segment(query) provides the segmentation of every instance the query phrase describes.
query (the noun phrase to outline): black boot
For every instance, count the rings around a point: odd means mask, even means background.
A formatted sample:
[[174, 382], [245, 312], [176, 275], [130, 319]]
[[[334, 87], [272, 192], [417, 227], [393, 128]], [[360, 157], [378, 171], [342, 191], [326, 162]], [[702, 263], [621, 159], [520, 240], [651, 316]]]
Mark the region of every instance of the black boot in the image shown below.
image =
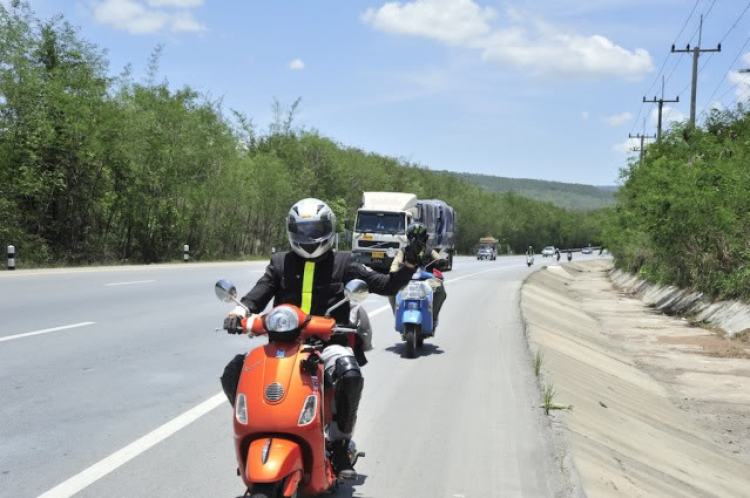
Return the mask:
[[348, 450], [349, 444], [349, 440], [338, 440], [330, 443], [331, 455], [332, 463], [334, 471], [339, 478], [350, 480], [357, 480], [357, 474], [352, 465]]

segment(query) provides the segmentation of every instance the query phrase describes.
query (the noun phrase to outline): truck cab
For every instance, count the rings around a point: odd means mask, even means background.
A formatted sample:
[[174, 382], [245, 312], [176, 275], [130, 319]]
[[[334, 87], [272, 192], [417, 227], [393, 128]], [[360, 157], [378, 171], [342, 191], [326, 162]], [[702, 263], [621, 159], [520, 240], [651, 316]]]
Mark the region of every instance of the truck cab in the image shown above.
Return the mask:
[[357, 262], [368, 266], [377, 271], [385, 273], [389, 272], [395, 253], [407, 245], [406, 228], [418, 216], [417, 199], [415, 194], [390, 192], [364, 192], [362, 206], [358, 211], [353, 229], [352, 248], [353, 259]]

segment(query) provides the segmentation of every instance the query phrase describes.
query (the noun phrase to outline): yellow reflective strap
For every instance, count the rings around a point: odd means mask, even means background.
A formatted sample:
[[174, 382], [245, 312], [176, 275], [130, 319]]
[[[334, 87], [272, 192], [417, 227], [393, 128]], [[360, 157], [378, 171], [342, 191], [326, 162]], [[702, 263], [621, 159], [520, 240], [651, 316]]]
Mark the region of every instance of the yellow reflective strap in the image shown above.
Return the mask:
[[305, 264], [302, 288], [302, 297], [301, 308], [304, 313], [309, 314], [311, 310], [312, 302], [313, 282], [314, 278], [315, 266], [315, 262], [306, 262]]

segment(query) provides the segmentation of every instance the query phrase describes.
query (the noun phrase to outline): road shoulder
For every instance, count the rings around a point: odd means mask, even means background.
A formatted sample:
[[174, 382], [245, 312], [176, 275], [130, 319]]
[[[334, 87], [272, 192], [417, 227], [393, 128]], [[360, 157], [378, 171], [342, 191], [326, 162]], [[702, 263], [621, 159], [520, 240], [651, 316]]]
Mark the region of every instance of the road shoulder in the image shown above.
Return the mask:
[[[554, 410], [550, 412], [551, 424], [563, 433], [586, 494], [590, 496], [633, 496], [744, 497], [750, 487], [750, 464], [741, 444], [720, 439], [707, 422], [694, 414], [708, 403], [732, 403], [732, 411], [726, 411], [735, 422], [729, 430], [739, 430], [734, 439], [748, 441], [750, 394], [740, 387], [739, 373], [749, 374], [750, 360], [735, 358], [714, 358], [698, 354], [688, 346], [665, 341], [663, 337], [709, 333], [702, 329], [691, 328], [681, 320], [656, 314], [639, 301], [616, 293], [608, 279], [606, 263], [593, 262], [580, 264], [553, 265], [530, 276], [522, 290], [521, 304], [532, 352], [543, 351], [540, 385], [554, 385], [554, 402], [562, 406], [573, 405], [572, 410]], [[676, 403], [680, 396], [691, 403]], [[714, 417], [714, 427], [724, 420]]]

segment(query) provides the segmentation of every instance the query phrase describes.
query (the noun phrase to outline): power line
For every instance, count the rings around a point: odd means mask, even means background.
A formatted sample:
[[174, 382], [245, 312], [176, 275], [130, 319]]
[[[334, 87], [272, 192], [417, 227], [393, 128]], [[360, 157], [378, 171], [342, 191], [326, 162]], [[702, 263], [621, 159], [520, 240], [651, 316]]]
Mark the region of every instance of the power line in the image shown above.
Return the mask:
[[[675, 38], [673, 44], [676, 44], [682, 34], [687, 26], [701, 0], [696, 0], [696, 1], [689, 15], [683, 24], [679, 32]], [[647, 95], [658, 81], [659, 77], [662, 73], [668, 62], [670, 53], [667, 53], [660, 69], [646, 92]], [[634, 122], [633, 126], [630, 131], [631, 135], [637, 124], [643, 109], [644, 104], [642, 102]], [[678, 58], [681, 59], [682, 55]]]
[[[701, 113], [701, 117], [704, 114], [710, 105], [712, 99], [721, 86], [724, 82], [742, 53], [745, 48], [750, 42], [750, 37], [748, 37], [745, 42], [737, 53], [729, 68], [714, 90], [710, 97], [709, 97], [705, 106]], [[750, 4], [747, 5], [750, 7]]]
[[[747, 45], [750, 43], [750, 37], [748, 37], [736, 55], [723, 77], [720, 81], [707, 101], [706, 105], [700, 114], [703, 116], [708, 108], [711, 104], [711, 101], [716, 93], [724, 82]], [[719, 43], [723, 43], [729, 35], [737, 26], [740, 21], [750, 9], [750, 1], [748, 3], [724, 35]], [[706, 65], [714, 54], [712, 53], [707, 60]], [[722, 99], [728, 92], [728, 91], [722, 95]]]

